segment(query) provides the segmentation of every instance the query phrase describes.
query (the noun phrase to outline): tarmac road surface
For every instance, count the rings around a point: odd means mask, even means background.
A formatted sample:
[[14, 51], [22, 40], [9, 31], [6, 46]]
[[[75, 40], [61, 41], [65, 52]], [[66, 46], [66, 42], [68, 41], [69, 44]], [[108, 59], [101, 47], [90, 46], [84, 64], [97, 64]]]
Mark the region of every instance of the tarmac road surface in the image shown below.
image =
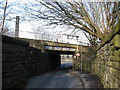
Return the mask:
[[59, 67], [56, 71], [49, 73], [43, 74], [32, 78], [28, 80], [28, 82], [26, 88], [103, 88], [103, 87], [98, 77], [94, 75], [89, 74], [85, 74], [79, 71], [77, 71], [70, 69], [72, 64], [70, 63], [66, 64], [68, 63], [62, 63], [61, 67]]
[[37, 76], [33, 78], [28, 81], [28, 84], [26, 88], [83, 88], [82, 82], [80, 80], [77, 76], [73, 75], [65, 70], [58, 70], [60, 71], [51, 72], [53, 73], [48, 73], [38, 76]]

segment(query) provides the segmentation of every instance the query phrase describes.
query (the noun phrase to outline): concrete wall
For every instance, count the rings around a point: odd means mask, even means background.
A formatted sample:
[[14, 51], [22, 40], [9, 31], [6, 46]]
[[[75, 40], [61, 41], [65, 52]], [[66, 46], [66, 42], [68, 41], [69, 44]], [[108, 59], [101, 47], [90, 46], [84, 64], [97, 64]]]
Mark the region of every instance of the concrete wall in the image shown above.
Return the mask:
[[115, 28], [102, 42], [97, 51], [96, 57], [93, 62], [92, 68], [92, 72], [93, 74], [97, 74], [100, 77], [101, 81], [103, 84], [105, 88], [119, 88], [120, 90], [120, 21], [116, 26]]
[[5, 88], [21, 88], [25, 87], [27, 80], [32, 77], [38, 75], [42, 74], [46, 72], [51, 71], [58, 67], [59, 66], [60, 56], [61, 55], [49, 54], [49, 56], [47, 52], [41, 52], [41, 50], [37, 48], [33, 47], [30, 47], [28, 42], [5, 36], [2, 36], [2, 87]]

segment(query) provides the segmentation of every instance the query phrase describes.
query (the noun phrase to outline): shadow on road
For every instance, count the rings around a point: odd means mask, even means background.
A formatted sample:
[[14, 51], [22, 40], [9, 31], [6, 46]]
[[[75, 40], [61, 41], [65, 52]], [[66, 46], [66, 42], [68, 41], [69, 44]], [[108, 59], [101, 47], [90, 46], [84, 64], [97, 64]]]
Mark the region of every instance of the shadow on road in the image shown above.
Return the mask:
[[98, 79], [95, 75], [85, 74], [81, 73], [83, 72], [72, 70], [72, 64], [70, 63], [62, 63], [60, 67], [59, 67], [54, 71], [50, 73], [48, 73], [34, 77], [29, 80], [27, 84], [26, 88], [72, 88], [70, 89], [77, 88], [103, 88], [101, 83], [100, 82], [99, 77]]

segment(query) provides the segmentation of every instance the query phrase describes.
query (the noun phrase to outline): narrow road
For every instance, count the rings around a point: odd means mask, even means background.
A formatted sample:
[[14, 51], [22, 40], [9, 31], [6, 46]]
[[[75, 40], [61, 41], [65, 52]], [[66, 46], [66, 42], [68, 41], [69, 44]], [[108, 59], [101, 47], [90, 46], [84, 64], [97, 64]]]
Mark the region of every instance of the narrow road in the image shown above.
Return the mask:
[[53, 72], [44, 74], [39, 76], [37, 76], [33, 78], [29, 79], [28, 83], [26, 88], [83, 88], [83, 84], [82, 83], [78, 77], [74, 75], [69, 72], [68, 68], [71, 68], [72, 66], [72, 64], [70, 63], [62, 63], [60, 68], [57, 70]]
[[79, 78], [76, 76], [72, 74], [67, 72], [68, 71], [63, 70], [65, 71], [59, 70], [61, 71], [57, 71], [50, 73], [44, 74], [33, 78], [28, 81], [28, 84], [26, 88], [83, 88], [83, 86]]
[[102, 85], [99, 80], [95, 75], [86, 74], [80, 73], [82, 72], [72, 70], [67, 68], [68, 66], [70, 69], [71, 65], [72, 64], [67, 64], [66, 66], [66, 63], [63, 63], [59, 69], [53, 72], [44, 74], [39, 76], [34, 77], [28, 80], [28, 82], [26, 88], [103, 88]]

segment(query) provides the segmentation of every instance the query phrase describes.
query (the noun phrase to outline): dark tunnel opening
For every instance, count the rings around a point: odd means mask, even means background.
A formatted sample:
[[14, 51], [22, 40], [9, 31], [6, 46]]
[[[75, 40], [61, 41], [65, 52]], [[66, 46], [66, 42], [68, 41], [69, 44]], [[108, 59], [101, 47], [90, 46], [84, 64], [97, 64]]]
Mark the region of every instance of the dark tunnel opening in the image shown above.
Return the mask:
[[47, 51], [50, 59], [49, 66], [50, 64], [49, 68], [50, 67], [49, 71], [57, 70], [61, 70], [72, 69], [73, 61], [73, 56], [75, 52], [67, 51], [53, 51], [55, 50], [51, 51], [53, 50], [49, 50]]

